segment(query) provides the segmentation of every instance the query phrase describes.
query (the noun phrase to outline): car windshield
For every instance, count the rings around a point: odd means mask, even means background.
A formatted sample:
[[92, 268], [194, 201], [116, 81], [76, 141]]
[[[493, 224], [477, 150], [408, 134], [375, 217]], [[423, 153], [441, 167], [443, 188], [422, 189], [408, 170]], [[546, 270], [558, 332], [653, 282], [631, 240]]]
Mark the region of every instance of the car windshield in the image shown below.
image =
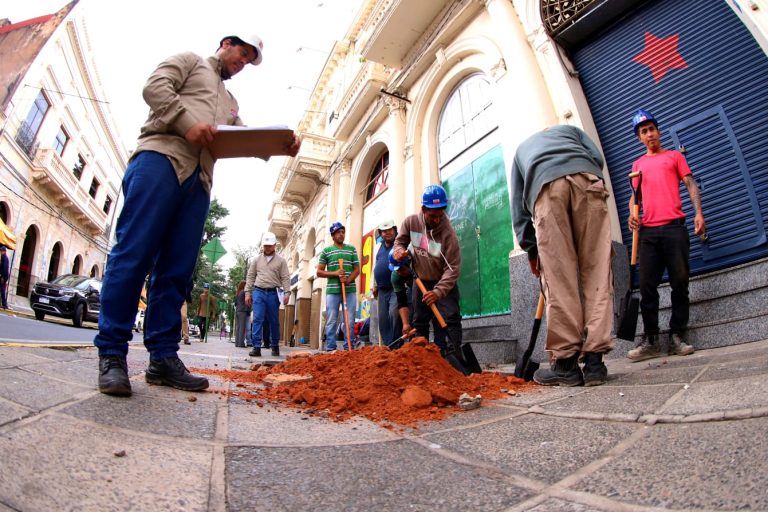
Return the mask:
[[54, 284], [65, 287], [70, 287], [80, 289], [86, 289], [88, 285], [88, 277], [76, 275], [64, 275], [59, 277], [52, 281], [52, 284]]

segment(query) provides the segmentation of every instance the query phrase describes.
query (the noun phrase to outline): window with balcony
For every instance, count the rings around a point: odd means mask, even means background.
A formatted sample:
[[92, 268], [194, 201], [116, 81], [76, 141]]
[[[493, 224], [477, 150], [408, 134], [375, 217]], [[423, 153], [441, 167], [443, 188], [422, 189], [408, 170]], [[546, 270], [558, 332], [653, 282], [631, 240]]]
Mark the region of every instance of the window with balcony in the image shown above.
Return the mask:
[[113, 200], [110, 196], [106, 196], [105, 202], [104, 203], [103, 210], [105, 214], [109, 214], [111, 210]]
[[93, 198], [95, 199], [100, 185], [99, 181], [95, 178], [93, 178], [89, 190], [89, 195]]
[[69, 136], [63, 127], [61, 126], [56, 136], [54, 143], [54, 149], [59, 156], [62, 156], [65, 148], [69, 140]]
[[72, 170], [75, 177], [79, 180], [81, 179], [84, 170], [86, 165], [86, 163], [82, 155], [78, 155], [78, 159]]
[[389, 154], [386, 150], [377, 160], [372, 171], [367, 187], [366, 198], [366, 203], [372, 200], [382, 193], [387, 189], [388, 175]]
[[26, 153], [30, 157], [34, 156], [39, 144], [35, 139], [45, 116], [50, 107], [50, 103], [42, 91], [40, 91], [24, 121], [22, 122], [16, 135], [16, 141]]
[[484, 75], [476, 74], [464, 80], [454, 91], [446, 104], [440, 117], [438, 133], [438, 143], [439, 165], [442, 167], [497, 127], [497, 122], [492, 113], [492, 100], [489, 80]]

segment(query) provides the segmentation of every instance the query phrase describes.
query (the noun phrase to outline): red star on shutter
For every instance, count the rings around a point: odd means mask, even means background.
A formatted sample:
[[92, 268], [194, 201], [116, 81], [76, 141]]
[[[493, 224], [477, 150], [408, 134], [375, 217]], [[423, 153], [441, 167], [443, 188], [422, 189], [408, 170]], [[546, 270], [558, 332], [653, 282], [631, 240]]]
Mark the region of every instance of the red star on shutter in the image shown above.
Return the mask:
[[645, 42], [645, 47], [642, 52], [635, 56], [632, 60], [640, 64], [648, 66], [655, 81], [658, 84], [666, 73], [672, 69], [686, 69], [688, 65], [678, 51], [679, 34], [675, 34], [664, 38], [658, 38], [648, 31], [644, 34]]

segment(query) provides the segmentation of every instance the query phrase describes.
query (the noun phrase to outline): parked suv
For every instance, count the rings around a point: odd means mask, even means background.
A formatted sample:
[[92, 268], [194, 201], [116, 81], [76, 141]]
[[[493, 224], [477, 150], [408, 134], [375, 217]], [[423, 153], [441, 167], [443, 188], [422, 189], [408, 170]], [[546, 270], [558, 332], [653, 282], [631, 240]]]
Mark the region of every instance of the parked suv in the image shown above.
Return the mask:
[[35, 285], [30, 297], [30, 303], [37, 319], [42, 321], [47, 314], [59, 317], [71, 319], [75, 327], [80, 327], [84, 321], [98, 322], [100, 307], [100, 293], [102, 284], [100, 279], [71, 274], [66, 274], [55, 279], [50, 283], [40, 282]]

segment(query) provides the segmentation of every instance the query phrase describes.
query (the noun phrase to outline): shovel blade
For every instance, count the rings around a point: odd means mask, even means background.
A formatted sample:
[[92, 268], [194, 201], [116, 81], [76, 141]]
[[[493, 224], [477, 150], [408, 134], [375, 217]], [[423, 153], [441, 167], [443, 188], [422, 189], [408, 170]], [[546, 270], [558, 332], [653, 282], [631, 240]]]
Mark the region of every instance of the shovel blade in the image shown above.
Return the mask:
[[471, 375], [471, 373], [464, 364], [458, 356], [453, 352], [449, 352], [444, 355], [445, 358], [453, 368], [460, 372], [465, 376]]
[[619, 323], [616, 334], [618, 338], [630, 341], [634, 341], [636, 332], [639, 309], [639, 298], [633, 295], [631, 291], [628, 291], [623, 301], [624, 305], [619, 321]]
[[527, 382], [533, 380], [533, 376], [535, 372], [539, 369], [540, 363], [533, 361], [528, 360], [523, 370], [523, 374], [521, 378]]
[[461, 346], [463, 359], [466, 363], [466, 366], [470, 373], [482, 373], [482, 369], [475, 355], [470, 343], [465, 343]]

